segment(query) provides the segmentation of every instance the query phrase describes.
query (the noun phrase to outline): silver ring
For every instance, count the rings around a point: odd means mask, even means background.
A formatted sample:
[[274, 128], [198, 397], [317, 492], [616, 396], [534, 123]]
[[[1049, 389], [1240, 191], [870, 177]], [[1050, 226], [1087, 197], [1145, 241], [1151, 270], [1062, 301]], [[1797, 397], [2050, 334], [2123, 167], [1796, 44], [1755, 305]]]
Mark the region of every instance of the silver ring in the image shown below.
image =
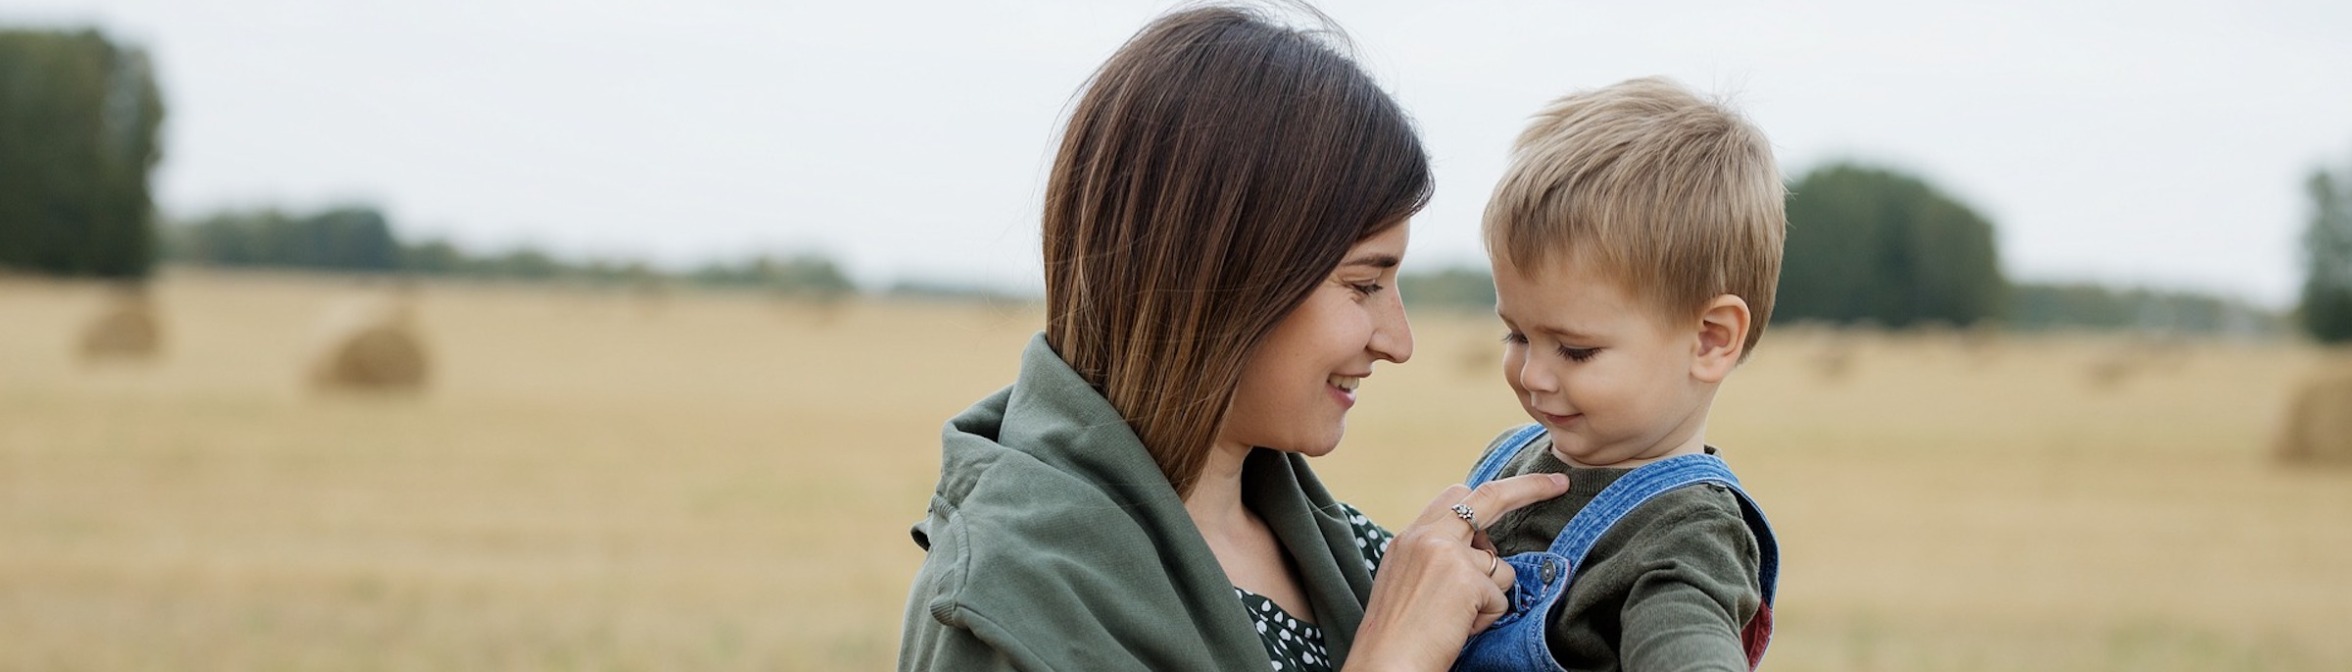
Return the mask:
[[1481, 529], [1475, 519], [1475, 514], [1473, 510], [1465, 504], [1458, 503], [1451, 506], [1451, 510], [1461, 519], [1470, 525], [1474, 532]]

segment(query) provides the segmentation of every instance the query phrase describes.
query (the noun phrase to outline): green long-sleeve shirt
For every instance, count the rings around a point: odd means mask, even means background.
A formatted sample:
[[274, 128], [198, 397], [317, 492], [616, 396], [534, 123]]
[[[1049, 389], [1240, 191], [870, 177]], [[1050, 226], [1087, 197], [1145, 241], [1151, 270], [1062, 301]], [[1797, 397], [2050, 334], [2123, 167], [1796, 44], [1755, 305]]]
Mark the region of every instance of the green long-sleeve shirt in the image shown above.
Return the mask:
[[[1561, 666], [1570, 670], [1648, 672], [1662, 670], [1748, 670], [1739, 630], [1755, 615], [1763, 598], [1758, 578], [1758, 543], [1744, 521], [1736, 496], [1720, 486], [1707, 484], [1670, 491], [1635, 509], [1599, 539], [1576, 572], [1575, 580], [1549, 616], [1548, 645]], [[1564, 473], [1572, 480], [1568, 494], [1504, 515], [1488, 531], [1502, 555], [1545, 550], [1574, 516], [1629, 469], [1573, 467], [1553, 456], [1548, 436], [1534, 442], [1508, 461], [1499, 478], [1531, 473]], [[1487, 449], [1495, 450], [1511, 433], [1507, 432]]]

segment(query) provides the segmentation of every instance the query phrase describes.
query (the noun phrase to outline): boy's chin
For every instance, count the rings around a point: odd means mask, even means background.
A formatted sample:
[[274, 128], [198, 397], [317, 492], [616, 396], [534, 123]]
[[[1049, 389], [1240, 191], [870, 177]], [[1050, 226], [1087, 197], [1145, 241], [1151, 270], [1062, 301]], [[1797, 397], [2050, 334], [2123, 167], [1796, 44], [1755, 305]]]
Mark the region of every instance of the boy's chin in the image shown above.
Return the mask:
[[1620, 460], [1603, 455], [1581, 437], [1569, 432], [1551, 428], [1550, 433], [1551, 438], [1550, 451], [1555, 458], [1571, 466], [1586, 467], [1606, 467]]
[[1550, 441], [1549, 451], [1561, 460], [1573, 463], [1582, 462], [1592, 457], [1589, 447], [1578, 437], [1569, 432], [1554, 428], [1546, 428]]

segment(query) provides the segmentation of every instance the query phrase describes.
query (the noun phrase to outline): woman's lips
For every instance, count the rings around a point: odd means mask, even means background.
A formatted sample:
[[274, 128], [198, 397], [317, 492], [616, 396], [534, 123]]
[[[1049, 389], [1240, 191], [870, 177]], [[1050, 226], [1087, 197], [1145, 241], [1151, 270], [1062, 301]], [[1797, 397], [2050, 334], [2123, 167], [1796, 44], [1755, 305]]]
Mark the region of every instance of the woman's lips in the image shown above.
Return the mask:
[[1327, 390], [1339, 404], [1343, 410], [1349, 409], [1354, 405], [1356, 400], [1353, 392], [1334, 385], [1327, 385]]

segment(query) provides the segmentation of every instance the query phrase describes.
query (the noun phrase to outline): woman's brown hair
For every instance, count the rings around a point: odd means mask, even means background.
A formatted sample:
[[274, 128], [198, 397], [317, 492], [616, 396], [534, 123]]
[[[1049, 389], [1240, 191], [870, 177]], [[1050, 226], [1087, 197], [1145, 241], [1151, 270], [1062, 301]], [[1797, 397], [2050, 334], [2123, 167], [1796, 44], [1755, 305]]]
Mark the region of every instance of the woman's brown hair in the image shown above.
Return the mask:
[[1204, 7], [1163, 15], [1136, 34], [1097, 71], [1076, 103], [1048, 179], [1043, 217], [1049, 344], [1123, 415], [1180, 495], [1188, 495], [1222, 426], [1245, 364], [1265, 336], [1321, 283], [1355, 242], [1399, 225], [1426, 204], [1433, 187], [1426, 154], [1406, 115], [1366, 73], [1323, 39], [1339, 39], [1335, 30], [1310, 32], [1284, 27], [1242, 7]]

